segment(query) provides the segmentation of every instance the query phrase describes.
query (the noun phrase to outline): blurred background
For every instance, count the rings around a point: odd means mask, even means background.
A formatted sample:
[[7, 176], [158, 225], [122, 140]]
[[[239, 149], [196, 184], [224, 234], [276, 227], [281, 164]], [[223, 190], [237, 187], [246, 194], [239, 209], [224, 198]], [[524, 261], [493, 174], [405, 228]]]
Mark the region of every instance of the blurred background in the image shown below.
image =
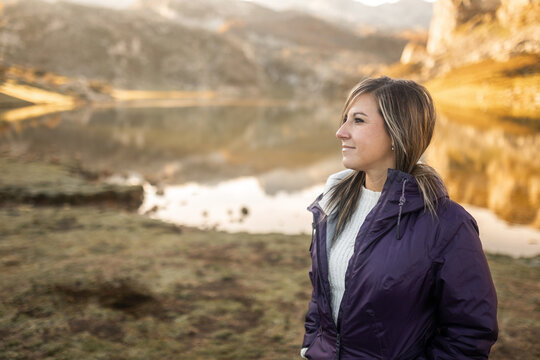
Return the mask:
[[501, 336], [492, 353], [494, 359], [532, 359], [540, 356], [537, 339], [540, 334], [540, 0], [426, 0], [372, 1], [168, 0], [78, 1], [0, 0], [0, 286], [3, 296], [0, 306], [0, 359], [83, 358], [94, 359], [297, 359], [310, 290], [307, 275], [311, 216], [305, 209], [321, 191], [327, 176], [342, 169], [340, 143], [335, 137], [342, 105], [351, 87], [365, 77], [384, 75], [421, 81], [434, 96], [439, 116], [434, 139], [424, 158], [443, 176], [452, 197], [476, 217], [499, 294]]

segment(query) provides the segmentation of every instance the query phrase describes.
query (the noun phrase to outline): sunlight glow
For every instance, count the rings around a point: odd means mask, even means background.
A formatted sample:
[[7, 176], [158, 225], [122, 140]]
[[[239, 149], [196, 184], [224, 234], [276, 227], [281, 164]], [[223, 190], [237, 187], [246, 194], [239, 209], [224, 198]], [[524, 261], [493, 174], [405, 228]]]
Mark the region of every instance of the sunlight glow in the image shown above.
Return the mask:
[[398, 0], [356, 0], [354, 1], [359, 2], [365, 5], [372, 6], [377, 6], [385, 4], [396, 3], [400, 1]]

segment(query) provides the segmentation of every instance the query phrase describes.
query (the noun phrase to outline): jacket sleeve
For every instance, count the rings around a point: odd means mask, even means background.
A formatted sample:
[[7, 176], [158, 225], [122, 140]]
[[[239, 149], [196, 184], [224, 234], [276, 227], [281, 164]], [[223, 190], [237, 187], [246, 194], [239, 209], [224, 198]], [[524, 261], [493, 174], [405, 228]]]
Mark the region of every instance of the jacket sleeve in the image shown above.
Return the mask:
[[306, 348], [310, 346], [315, 339], [317, 335], [317, 331], [319, 327], [319, 317], [316, 300], [315, 288], [313, 272], [313, 268], [311, 266], [309, 273], [309, 275], [313, 288], [312, 294], [307, 313], [305, 319], [305, 333], [302, 345], [302, 348]]
[[468, 214], [466, 220], [459, 225], [454, 233], [444, 241], [435, 259], [435, 285], [434, 292], [436, 304], [436, 315], [437, 327], [436, 334], [426, 349], [426, 354], [429, 359], [487, 359], [491, 348], [498, 336], [497, 313], [497, 298], [487, 261], [480, 242], [477, 225], [474, 219]]

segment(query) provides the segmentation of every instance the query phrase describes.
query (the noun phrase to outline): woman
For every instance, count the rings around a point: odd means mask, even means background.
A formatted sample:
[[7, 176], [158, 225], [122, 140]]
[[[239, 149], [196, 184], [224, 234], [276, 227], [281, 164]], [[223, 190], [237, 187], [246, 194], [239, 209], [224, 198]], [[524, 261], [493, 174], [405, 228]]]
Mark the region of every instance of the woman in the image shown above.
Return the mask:
[[305, 334], [301, 354], [306, 359], [397, 359], [401, 360], [448, 359], [486, 359], [498, 333], [496, 315], [497, 299], [487, 262], [480, 243], [476, 221], [462, 207], [449, 199], [444, 185], [435, 171], [419, 161], [430, 142], [435, 124], [435, 112], [431, 97], [425, 88], [415, 82], [382, 77], [362, 81], [350, 93], [343, 109], [341, 126], [336, 135], [342, 143], [343, 164], [348, 169], [329, 177], [324, 191], [309, 208], [314, 217], [311, 249], [312, 265], [310, 272], [313, 291], [305, 323]]

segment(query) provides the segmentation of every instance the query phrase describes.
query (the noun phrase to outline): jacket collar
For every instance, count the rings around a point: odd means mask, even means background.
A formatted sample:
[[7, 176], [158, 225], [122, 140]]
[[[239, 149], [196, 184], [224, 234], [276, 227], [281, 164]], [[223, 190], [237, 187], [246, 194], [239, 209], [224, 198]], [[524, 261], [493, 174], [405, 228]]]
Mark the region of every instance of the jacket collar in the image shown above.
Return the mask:
[[[419, 211], [425, 209], [425, 203], [423, 195], [414, 176], [396, 169], [388, 169], [388, 175], [387, 180], [383, 189], [382, 202], [377, 205], [382, 207], [374, 223], [374, 231], [378, 231], [388, 227], [388, 222], [396, 221], [396, 238], [401, 239], [405, 231], [400, 227], [402, 218], [406, 214]], [[441, 187], [436, 196], [438, 200], [447, 197], [447, 193], [442, 190], [445, 187]]]
[[332, 214], [333, 210], [330, 206], [330, 200], [332, 192], [331, 190], [333, 186], [354, 173], [354, 170], [348, 169], [337, 173], [330, 176], [325, 186], [322, 196], [318, 202], [319, 205], [322, 210], [327, 216]]
[[[377, 213], [377, 217], [374, 221], [374, 230], [376, 231], [387, 227], [387, 224], [390, 219], [395, 219], [397, 225], [396, 236], [399, 240], [404, 233], [400, 230], [400, 225], [403, 215], [423, 209], [425, 205], [423, 197], [416, 180], [412, 175], [396, 169], [388, 169], [387, 175], [387, 179], [384, 185], [380, 199], [376, 206], [381, 208]], [[331, 187], [328, 183], [324, 191], [308, 208], [311, 212], [316, 208], [320, 209], [324, 215], [328, 215], [333, 211], [329, 207], [330, 191]], [[347, 172], [341, 172], [339, 177], [334, 184], [348, 176], [354, 172], [351, 170]], [[437, 198], [447, 197], [446, 193], [441, 191], [437, 194]]]
[[[399, 213], [399, 208], [401, 204], [402, 214], [419, 210], [425, 206], [424, 199], [417, 182], [416, 178], [412, 175], [396, 169], [388, 169], [387, 179], [383, 189], [383, 196], [387, 191], [387, 194], [384, 198], [385, 205], [388, 205], [381, 215], [384, 218], [394, 216]], [[441, 190], [438, 191], [437, 196], [438, 200], [447, 196], [447, 193]]]

